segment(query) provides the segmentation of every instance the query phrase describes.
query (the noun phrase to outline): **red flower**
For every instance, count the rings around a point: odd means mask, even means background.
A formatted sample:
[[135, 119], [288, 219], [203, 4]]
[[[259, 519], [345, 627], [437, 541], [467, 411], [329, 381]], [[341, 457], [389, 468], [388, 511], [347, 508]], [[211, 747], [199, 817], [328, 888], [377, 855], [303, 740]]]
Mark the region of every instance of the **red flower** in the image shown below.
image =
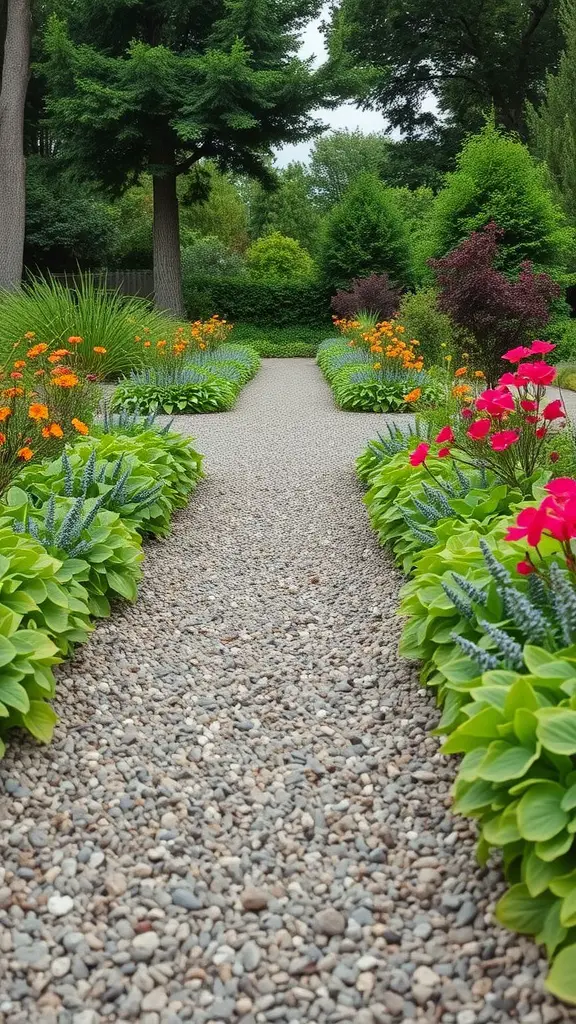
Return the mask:
[[449, 457], [451, 453], [451, 449], [447, 447], [443, 447], [438, 450], [437, 454], [438, 458], [442, 458]]
[[519, 437], [518, 431], [512, 430], [505, 430], [493, 434], [490, 439], [490, 443], [493, 450], [498, 452], [507, 450], [510, 446], [518, 441]]
[[576, 498], [576, 480], [569, 477], [561, 477], [547, 483], [544, 489], [560, 501], [565, 501]]
[[453, 442], [455, 438], [453, 431], [450, 425], [445, 425], [440, 431], [437, 435], [435, 439], [436, 443], [449, 442]]
[[549, 458], [552, 463], [557, 463], [560, 457], [559, 453], [555, 451], [554, 451], [550, 453]]
[[539, 439], [543, 439], [547, 434], [547, 427], [542, 427], [538, 428], [535, 432], [536, 437]]
[[556, 376], [556, 369], [543, 361], [537, 361], [530, 363], [524, 363], [521, 368], [522, 376], [529, 382], [537, 386], [546, 386], [551, 385]]
[[474, 415], [472, 410], [468, 407], [466, 407], [461, 410], [461, 414], [462, 418], [467, 419], [471, 419]]
[[421, 442], [409, 456], [409, 461], [412, 466], [416, 467], [424, 463], [428, 455], [431, 446], [425, 442]]
[[518, 346], [505, 353], [501, 358], [513, 363], [515, 362], [519, 362], [523, 359], [527, 358], [532, 354], [534, 350], [525, 346]]
[[513, 541], [522, 539], [526, 539], [529, 545], [535, 547], [540, 543], [542, 536], [545, 530], [550, 528], [550, 518], [546, 509], [541, 507], [538, 508], [532, 507], [521, 510], [517, 518], [515, 526], [509, 527], [505, 537], [506, 541]]
[[530, 350], [530, 354], [535, 354], [544, 355], [549, 353], [555, 349], [557, 345], [538, 339], [533, 341]]
[[522, 409], [527, 412], [532, 412], [537, 410], [538, 404], [535, 400], [522, 399], [520, 403]]
[[565, 413], [562, 402], [559, 398], [549, 403], [543, 410], [542, 415], [545, 420], [552, 421], [558, 419], [565, 418]]
[[516, 569], [519, 574], [526, 576], [531, 574], [535, 571], [534, 567], [530, 561], [526, 560], [523, 560], [517, 563]]
[[480, 419], [473, 423], [467, 432], [467, 435], [474, 440], [480, 440], [486, 437], [490, 430], [492, 425], [490, 419]]
[[476, 408], [480, 411], [485, 411], [490, 415], [498, 417], [505, 412], [513, 412], [515, 409], [514, 399], [507, 387], [503, 386], [495, 389], [487, 389], [479, 395], [476, 401]]
[[511, 372], [505, 372], [499, 379], [499, 385], [511, 386], [516, 387], [521, 387], [525, 383], [525, 379], [521, 376], [520, 372], [513, 373]]

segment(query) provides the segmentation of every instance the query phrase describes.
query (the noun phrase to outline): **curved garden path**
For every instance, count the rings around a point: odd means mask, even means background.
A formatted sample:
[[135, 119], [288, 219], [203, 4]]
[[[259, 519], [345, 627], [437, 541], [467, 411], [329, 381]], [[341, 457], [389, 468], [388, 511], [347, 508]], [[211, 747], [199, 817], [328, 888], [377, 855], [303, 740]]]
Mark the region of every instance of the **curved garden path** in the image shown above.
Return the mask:
[[519, 1020], [527, 1024], [548, 1024], [570, 1013], [543, 996], [544, 965], [534, 945], [495, 926], [490, 913], [500, 874], [475, 867], [471, 828], [448, 812], [453, 767], [427, 733], [437, 717], [432, 697], [419, 688], [415, 673], [395, 655], [399, 629], [395, 612], [399, 575], [369, 529], [352, 463], [382, 418], [336, 412], [328, 389], [310, 360], [268, 361], [231, 414], [181, 419], [179, 427], [196, 435], [210, 474], [164, 544], [149, 544], [141, 600], [100, 625], [90, 643], [60, 673], [58, 704], [61, 720], [53, 747], [14, 742], [0, 768], [4, 786], [0, 817], [0, 1017], [3, 1024], [85, 1024], [130, 1020], [150, 1024], [221, 1022], [308, 1024], [431, 1021], [458, 1024]]

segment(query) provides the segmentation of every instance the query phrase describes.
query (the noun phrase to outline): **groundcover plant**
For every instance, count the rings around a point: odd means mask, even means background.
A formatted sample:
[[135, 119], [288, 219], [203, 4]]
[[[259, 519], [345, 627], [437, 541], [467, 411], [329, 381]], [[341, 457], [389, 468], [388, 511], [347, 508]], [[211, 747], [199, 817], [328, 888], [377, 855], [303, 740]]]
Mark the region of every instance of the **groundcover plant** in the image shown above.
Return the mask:
[[[551, 963], [547, 986], [557, 997], [576, 1004], [576, 564], [576, 447], [561, 399], [546, 394], [557, 372], [545, 359], [555, 346], [539, 340], [504, 353], [505, 370], [495, 387], [479, 390], [471, 385], [457, 395], [441, 428], [422, 417], [413, 428], [391, 427], [370, 445], [358, 461], [358, 473], [367, 490], [365, 499], [373, 526], [410, 576], [401, 593], [400, 613], [406, 618], [400, 648], [404, 656], [422, 662], [421, 681], [434, 688], [443, 712], [435, 733], [444, 737], [443, 752], [463, 755], [454, 788], [454, 810], [478, 820], [478, 856], [483, 863], [497, 850], [510, 886], [495, 908], [498, 920], [509, 928], [531, 935], [545, 947]], [[560, 446], [570, 475], [555, 476]]]

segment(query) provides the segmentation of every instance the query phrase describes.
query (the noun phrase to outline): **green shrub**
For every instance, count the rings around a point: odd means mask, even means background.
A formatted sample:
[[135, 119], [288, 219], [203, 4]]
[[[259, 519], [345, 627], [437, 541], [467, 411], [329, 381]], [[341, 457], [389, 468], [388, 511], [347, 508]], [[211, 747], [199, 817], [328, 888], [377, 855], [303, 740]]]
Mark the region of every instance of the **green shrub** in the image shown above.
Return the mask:
[[201, 277], [183, 283], [187, 313], [190, 319], [201, 319], [210, 316], [216, 311], [230, 322], [252, 324], [268, 328], [283, 328], [327, 324], [330, 315], [329, 294], [323, 286], [311, 281], [290, 281], [286, 282], [256, 281], [249, 278], [217, 278]]
[[194, 281], [198, 276], [205, 277], [240, 277], [245, 271], [245, 262], [240, 254], [229, 249], [221, 239], [213, 235], [209, 235], [195, 239], [191, 244], [182, 248], [181, 253], [182, 274], [184, 285], [188, 282], [193, 285]]
[[296, 239], [285, 236], [277, 232], [273, 232], [260, 238], [253, 242], [246, 252], [246, 264], [251, 278], [256, 281], [267, 282], [294, 282], [313, 278], [315, 271], [315, 264], [309, 253]]
[[[139, 354], [133, 339], [145, 325], [154, 338], [173, 332], [177, 324], [154, 310], [147, 301], [106, 291], [96, 286], [93, 276], [79, 274], [74, 277], [74, 290], [51, 278], [36, 278], [19, 291], [3, 295], [0, 299], [0, 361], [11, 357], [14, 343], [27, 332], [35, 332], [35, 342], [51, 344], [55, 342], [65, 347], [70, 336], [81, 336], [85, 341], [74, 354], [82, 372], [110, 376], [129, 371], [139, 360]], [[105, 349], [105, 353], [94, 353], [94, 346]]]
[[386, 188], [375, 175], [364, 174], [359, 176], [347, 190], [342, 200], [334, 206], [326, 218], [320, 242], [318, 260], [322, 277], [331, 294], [338, 288], [346, 288], [354, 278], [361, 278], [373, 274], [388, 274], [393, 284], [404, 286], [412, 282], [412, 262], [409, 238], [392, 190]]
[[234, 339], [238, 341], [245, 341], [263, 357], [287, 357], [294, 356], [315, 357], [319, 344], [325, 339], [327, 330], [331, 329], [326, 326], [322, 327], [305, 325], [294, 327], [280, 327], [246, 324], [241, 322], [234, 325]]
[[213, 379], [198, 383], [168, 384], [157, 384], [153, 382], [139, 383], [135, 381], [125, 381], [118, 386], [113, 396], [112, 402], [114, 408], [122, 407], [131, 412], [147, 413], [158, 410], [167, 414], [204, 413], [228, 411], [233, 407], [237, 396], [237, 388], [222, 379]]
[[448, 314], [441, 311], [438, 306], [438, 293], [433, 287], [421, 288], [414, 292], [407, 292], [403, 297], [399, 306], [398, 321], [405, 329], [408, 336], [419, 340], [421, 351], [427, 364], [439, 362], [445, 353], [444, 349], [449, 353], [465, 350], [470, 347], [470, 338], [463, 329], [456, 325]]
[[516, 275], [523, 261], [531, 261], [536, 271], [545, 271], [558, 283], [570, 283], [567, 269], [573, 261], [575, 249], [575, 234], [547, 186], [544, 170], [536, 164], [523, 144], [489, 123], [479, 134], [468, 139], [459, 155], [457, 170], [446, 177], [446, 184], [437, 196], [425, 226], [418, 250], [418, 272], [420, 278], [431, 279], [425, 263], [429, 257], [441, 258], [456, 247], [473, 232], [481, 229], [493, 221], [505, 232], [499, 249], [498, 267], [508, 275]]

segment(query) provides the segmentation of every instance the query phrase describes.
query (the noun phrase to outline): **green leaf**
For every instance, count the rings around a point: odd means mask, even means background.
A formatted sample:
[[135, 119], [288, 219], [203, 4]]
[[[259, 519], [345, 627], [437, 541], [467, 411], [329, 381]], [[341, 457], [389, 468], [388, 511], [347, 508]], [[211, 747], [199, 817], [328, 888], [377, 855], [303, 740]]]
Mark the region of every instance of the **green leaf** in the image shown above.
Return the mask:
[[505, 712], [507, 716], [514, 717], [514, 712], [518, 709], [535, 711], [539, 705], [535, 692], [533, 688], [525, 677], [519, 677], [513, 685], [508, 689], [505, 706]]
[[487, 754], [478, 769], [478, 776], [482, 779], [494, 782], [502, 782], [523, 776], [529, 768], [539, 757], [539, 748], [529, 749], [523, 746], [516, 746], [500, 740], [490, 744]]
[[562, 809], [568, 812], [576, 807], [576, 783], [575, 783], [566, 791], [562, 801]]
[[[9, 664], [17, 655], [17, 650], [13, 643], [5, 637], [0, 635], [0, 667]], [[15, 637], [18, 634], [14, 634]]]
[[513, 804], [508, 807], [500, 814], [484, 822], [482, 830], [483, 837], [491, 846], [502, 847], [515, 842], [521, 838], [518, 828], [516, 819], [517, 805]]
[[9, 706], [15, 708], [19, 711], [24, 713], [28, 712], [30, 705], [28, 695], [25, 688], [19, 682], [4, 680], [0, 675], [0, 701]]
[[573, 927], [576, 923], [576, 890], [575, 879], [572, 879], [572, 889], [565, 897], [562, 902], [560, 917], [561, 925], [567, 928]]
[[553, 962], [545, 984], [547, 989], [558, 998], [568, 1003], [576, 1004], [576, 943], [560, 951]]
[[526, 791], [519, 802], [517, 813], [518, 830], [522, 838], [536, 842], [551, 839], [564, 829], [568, 821], [568, 816], [561, 806], [565, 791], [561, 785], [552, 782], [535, 785]]
[[551, 881], [564, 873], [568, 865], [568, 859], [546, 862], [537, 856], [535, 848], [530, 848], [524, 856], [523, 861], [523, 869], [524, 881], [530, 893], [534, 897], [539, 895], [550, 887]]
[[495, 916], [500, 923], [511, 930], [524, 934], [536, 934], [543, 929], [548, 913], [556, 901], [555, 897], [550, 894], [542, 894], [533, 898], [524, 882], [511, 887], [498, 902], [496, 906]]
[[525, 663], [530, 673], [535, 675], [539, 675], [539, 671], [542, 666], [550, 663], [552, 657], [549, 651], [539, 647], [528, 644], [524, 646], [523, 653]]
[[551, 839], [541, 842], [537, 842], [535, 848], [536, 853], [542, 860], [549, 861], [555, 860], [567, 853], [571, 848], [574, 842], [574, 836], [566, 831], [562, 831]]
[[543, 928], [536, 936], [536, 942], [545, 946], [549, 959], [553, 956], [557, 948], [565, 939], [567, 934], [567, 930], [562, 924], [560, 919], [561, 907], [561, 900], [556, 900], [554, 904], [550, 909], [546, 917]]
[[126, 576], [123, 576], [111, 569], [107, 574], [107, 579], [109, 586], [127, 600], [135, 600], [137, 596], [137, 587], [133, 580]]
[[538, 720], [537, 734], [544, 747], [554, 753], [568, 755], [576, 754], [576, 711], [562, 708], [542, 708], [537, 712]]
[[25, 726], [32, 735], [41, 742], [45, 743], [49, 743], [52, 738], [54, 727], [58, 720], [57, 716], [51, 706], [43, 701], [31, 701], [29, 710], [27, 714], [23, 716], [23, 722]]

